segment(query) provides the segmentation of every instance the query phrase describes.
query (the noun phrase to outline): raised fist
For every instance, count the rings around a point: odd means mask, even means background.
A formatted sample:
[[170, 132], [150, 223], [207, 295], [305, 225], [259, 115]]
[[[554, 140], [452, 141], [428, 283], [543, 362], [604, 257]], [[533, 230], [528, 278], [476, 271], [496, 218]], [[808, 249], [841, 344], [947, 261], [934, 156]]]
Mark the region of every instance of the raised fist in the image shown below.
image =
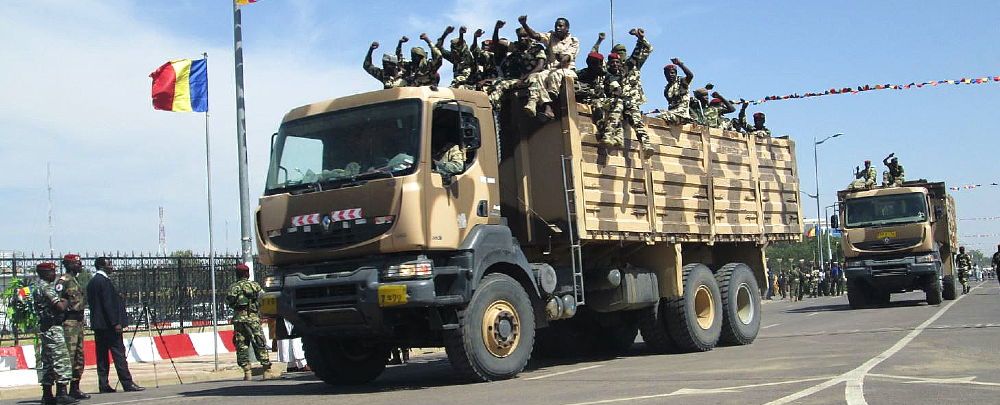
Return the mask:
[[467, 27], [465, 26], [461, 26], [459, 30], [460, 34], [465, 34], [467, 31]]
[[681, 61], [677, 58], [670, 58], [671, 62], [676, 65], [680, 65], [681, 63]]
[[599, 40], [603, 40], [602, 41], [606, 39], [606, 33], [602, 32], [600, 33], [599, 34]]
[[421, 33], [419, 37], [419, 39], [426, 41], [428, 41], [429, 40], [427, 34], [425, 33]]
[[506, 21], [498, 20], [497, 21], [495, 27], [499, 29], [500, 28], [504, 27], [506, 23], [504, 22]]
[[377, 49], [380, 46], [378, 42], [372, 42], [371, 46], [370, 44], [370, 49], [373, 50]]
[[643, 28], [636, 28], [629, 31], [629, 34], [636, 36], [640, 38], [644, 37], [645, 32]]
[[483, 35], [484, 34], [484, 30], [480, 29], [477, 29], [474, 34], [475, 37], [479, 37]]
[[449, 34], [454, 31], [454, 27], [449, 25], [450, 26], [447, 26], [445, 30], [445, 34]]
[[519, 23], [524, 24], [528, 23], [527, 22], [527, 15], [522, 15], [518, 17], [518, 19]]
[[407, 36], [403, 36], [400, 40], [400, 42], [405, 43], [409, 41], [409, 38]]

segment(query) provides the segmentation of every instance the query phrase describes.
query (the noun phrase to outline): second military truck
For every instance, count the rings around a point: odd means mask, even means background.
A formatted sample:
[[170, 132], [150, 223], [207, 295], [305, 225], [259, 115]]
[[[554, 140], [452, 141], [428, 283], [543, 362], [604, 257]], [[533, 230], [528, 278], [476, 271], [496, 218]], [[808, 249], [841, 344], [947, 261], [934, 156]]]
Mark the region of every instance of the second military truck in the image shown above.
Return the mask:
[[961, 287], [956, 275], [953, 257], [957, 246], [955, 207], [944, 183], [919, 180], [904, 183], [899, 187], [876, 188], [868, 190], [845, 190], [838, 192], [839, 210], [843, 223], [837, 225], [838, 218], [832, 218], [832, 222], [843, 229], [842, 250], [846, 260], [844, 270], [847, 280], [848, 299], [851, 309], [877, 304], [888, 304], [891, 294], [923, 289], [928, 304], [939, 304], [944, 299], [955, 300]]
[[[523, 114], [524, 90], [513, 93], [496, 112], [483, 92], [437, 87], [394, 88], [333, 99], [290, 110], [274, 138], [266, 188], [256, 214], [260, 259], [277, 269], [267, 283], [263, 309], [291, 322], [291, 331], [280, 327], [279, 336], [302, 336], [309, 364], [319, 378], [330, 384], [358, 384], [374, 380], [384, 369], [388, 352], [395, 347], [444, 347], [455, 371], [467, 380], [484, 381], [515, 377], [531, 356], [582, 343], [611, 350], [631, 347], [639, 331], [653, 350], [706, 351], [718, 344], [750, 344], [760, 331], [760, 285], [765, 285], [765, 246], [776, 241], [800, 240], [802, 230], [794, 143], [788, 139], [762, 138], [694, 125], [669, 125], [657, 118], [646, 118], [654, 150], [644, 154], [636, 141], [627, 141], [624, 149], [600, 147], [588, 106], [575, 102], [572, 79], [567, 79], [555, 107], [556, 119], [545, 122]], [[465, 163], [458, 174], [439, 171], [435, 159], [454, 144], [464, 151]]]

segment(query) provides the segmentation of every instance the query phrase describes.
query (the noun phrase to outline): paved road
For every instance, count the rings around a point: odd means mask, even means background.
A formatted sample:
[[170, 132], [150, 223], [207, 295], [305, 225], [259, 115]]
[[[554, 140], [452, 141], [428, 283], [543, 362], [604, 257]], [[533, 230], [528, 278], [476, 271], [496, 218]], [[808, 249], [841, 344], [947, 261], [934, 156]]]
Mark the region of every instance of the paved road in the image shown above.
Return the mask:
[[375, 404], [509, 403], [554, 405], [691, 403], [750, 404], [836, 404], [997, 403], [1000, 392], [1000, 351], [996, 342], [1000, 339], [1000, 287], [995, 280], [978, 284], [970, 294], [938, 306], [927, 306], [921, 293], [894, 295], [890, 307], [849, 311], [845, 297], [810, 298], [800, 303], [770, 302], [764, 305], [763, 331], [753, 345], [738, 347], [721, 347], [706, 353], [650, 355], [639, 341], [629, 355], [612, 358], [588, 358], [561, 362], [537, 361], [515, 380], [481, 384], [457, 383], [443, 354], [420, 356], [408, 365], [390, 367], [378, 381], [365, 387], [345, 390], [329, 387], [307, 374], [290, 374], [277, 381], [221, 381], [172, 386], [134, 394], [95, 395], [89, 404], [211, 404], [240, 402], [244, 404], [304, 403]]

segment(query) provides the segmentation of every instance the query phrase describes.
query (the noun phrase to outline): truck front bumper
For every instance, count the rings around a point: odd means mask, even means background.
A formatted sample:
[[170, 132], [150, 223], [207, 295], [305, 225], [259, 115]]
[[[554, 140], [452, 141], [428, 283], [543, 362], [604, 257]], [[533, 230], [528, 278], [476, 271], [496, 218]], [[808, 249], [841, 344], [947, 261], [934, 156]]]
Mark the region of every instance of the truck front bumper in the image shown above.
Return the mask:
[[848, 280], [862, 279], [870, 284], [886, 290], [903, 291], [921, 289], [920, 279], [930, 276], [936, 277], [940, 275], [941, 264], [937, 262], [925, 262], [917, 263], [913, 257], [898, 259], [878, 260], [870, 259], [866, 260], [852, 261], [849, 266], [843, 269]]
[[466, 301], [464, 295], [445, 295], [437, 293], [445, 283], [450, 288], [463, 272], [457, 268], [435, 267], [433, 278], [428, 278], [379, 282], [379, 268], [363, 267], [350, 272], [327, 274], [310, 274], [293, 273], [285, 275], [283, 288], [277, 296], [277, 313], [294, 325], [291, 335], [317, 334], [358, 337], [373, 336], [392, 336], [394, 323], [387, 315], [412, 309], [460, 305]]

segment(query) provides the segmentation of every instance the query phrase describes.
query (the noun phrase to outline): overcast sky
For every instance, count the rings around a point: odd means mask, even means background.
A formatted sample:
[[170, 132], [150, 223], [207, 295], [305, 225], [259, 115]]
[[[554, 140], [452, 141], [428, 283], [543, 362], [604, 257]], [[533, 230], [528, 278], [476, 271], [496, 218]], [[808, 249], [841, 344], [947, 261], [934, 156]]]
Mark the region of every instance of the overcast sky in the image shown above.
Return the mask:
[[[151, 108], [149, 73], [168, 60], [209, 55], [210, 115], [217, 249], [238, 250], [239, 229], [231, 4], [228, 0], [178, 0], [167, 2], [112, 0], [4, 0], [0, 6], [0, 89], [0, 119], [7, 133], [0, 149], [0, 197], [0, 251], [48, 252], [46, 164], [51, 163], [55, 251], [157, 251], [159, 205], [165, 207], [168, 249], [207, 251], [205, 183], [204, 115], [156, 111]], [[1000, 75], [1000, 50], [995, 27], [1000, 1], [853, 1], [831, 2], [793, 1], [620, 1], [615, 2], [615, 40], [633, 46], [628, 28], [642, 26], [655, 49], [643, 73], [649, 101], [645, 110], [663, 107], [661, 67], [677, 56], [695, 72], [695, 87], [712, 82], [723, 95], [735, 99], [810, 92], [839, 87]], [[534, 1], [385, 1], [266, 0], [243, 8], [247, 126], [252, 198], [261, 195], [271, 136], [285, 111], [303, 104], [380, 88], [360, 67], [370, 41], [379, 41], [388, 53], [403, 34], [415, 41], [422, 31], [436, 38], [447, 24], [490, 30], [496, 18], [509, 22], [502, 35], [512, 37], [518, 14], [526, 13], [533, 28], [549, 30], [555, 17], [569, 17], [572, 31], [588, 49], [600, 31], [610, 32], [609, 1], [538, 2]], [[895, 151], [910, 179], [925, 178], [955, 185], [1000, 182], [996, 151], [1000, 150], [1000, 122], [996, 117], [1000, 83], [876, 92], [767, 103], [751, 109], [767, 113], [768, 125], [776, 135], [789, 135], [797, 142], [801, 189], [815, 191], [812, 139], [843, 131], [846, 135], [820, 145], [820, 180], [824, 206], [833, 203], [835, 191], [850, 182], [854, 166], [866, 159], [876, 162]], [[1000, 186], [954, 193], [961, 218], [999, 216]], [[1000, 234], [1000, 221], [960, 221], [961, 235]], [[992, 251], [1000, 237], [963, 239], [968, 246]], [[815, 218], [815, 202], [804, 198], [804, 215]], [[445, 62], [442, 83], [450, 81], [451, 67]]]

